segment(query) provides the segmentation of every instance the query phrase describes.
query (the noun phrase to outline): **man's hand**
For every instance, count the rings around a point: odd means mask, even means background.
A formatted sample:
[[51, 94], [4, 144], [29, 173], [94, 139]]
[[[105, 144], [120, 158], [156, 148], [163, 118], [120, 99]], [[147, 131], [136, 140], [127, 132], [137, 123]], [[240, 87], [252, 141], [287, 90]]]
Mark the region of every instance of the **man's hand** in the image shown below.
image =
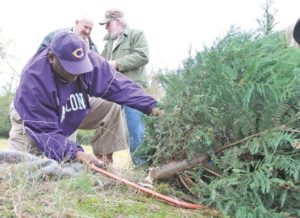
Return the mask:
[[105, 163], [96, 157], [95, 155], [86, 153], [81, 151], [78, 151], [76, 155], [76, 159], [83, 163], [84, 164], [88, 165], [93, 164], [97, 165], [98, 166], [103, 166], [104, 168]]
[[118, 68], [116, 61], [108, 61], [108, 62], [116, 71]]
[[164, 111], [160, 109], [157, 107], [156, 107], [152, 109], [150, 113], [150, 115], [155, 116], [157, 117], [162, 116], [164, 115]]

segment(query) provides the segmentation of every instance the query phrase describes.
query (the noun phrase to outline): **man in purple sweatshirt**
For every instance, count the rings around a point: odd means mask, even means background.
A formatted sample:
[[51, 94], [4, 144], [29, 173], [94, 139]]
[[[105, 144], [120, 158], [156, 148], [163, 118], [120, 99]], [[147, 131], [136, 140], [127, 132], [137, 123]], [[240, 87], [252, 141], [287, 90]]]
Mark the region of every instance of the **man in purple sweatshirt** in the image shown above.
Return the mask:
[[[84, 163], [103, 163], [96, 157], [110, 152], [105, 150], [115, 146], [119, 143], [125, 143], [121, 110], [119, 105], [126, 105], [147, 114], [158, 115], [157, 101], [149, 96], [137, 85], [122, 74], [116, 71], [101, 57], [93, 51], [89, 52], [84, 41], [78, 34], [66, 31], [57, 33], [49, 46], [35, 54], [23, 69], [19, 87], [16, 92], [13, 104], [10, 111], [12, 126], [9, 139], [10, 147], [17, 150], [27, 151], [36, 155], [44, 155], [49, 158], [59, 161], [72, 160], [76, 159]], [[67, 138], [78, 128], [85, 129], [97, 129], [96, 134], [92, 142], [93, 151], [94, 155], [85, 153], [82, 147]]]

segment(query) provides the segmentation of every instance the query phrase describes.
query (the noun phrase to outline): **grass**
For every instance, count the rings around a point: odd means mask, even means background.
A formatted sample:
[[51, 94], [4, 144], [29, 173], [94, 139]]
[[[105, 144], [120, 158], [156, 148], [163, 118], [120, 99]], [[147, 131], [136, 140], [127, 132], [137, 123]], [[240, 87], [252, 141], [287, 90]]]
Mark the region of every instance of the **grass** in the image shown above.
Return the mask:
[[103, 181], [106, 179], [99, 175], [95, 175], [88, 173], [84, 173], [79, 177], [66, 179], [41, 181], [37, 179], [28, 181], [24, 174], [16, 170], [5, 173], [1, 173], [0, 178], [2, 181], [0, 189], [1, 194], [0, 199], [0, 216], [3, 217], [108, 217], [156, 217], [160, 218], [167, 217], [218, 217], [219, 215], [214, 211], [200, 211], [184, 210], [170, 206], [120, 185], [117, 185], [106, 190], [99, 186], [95, 186], [95, 179]]
[[[48, 177], [42, 180], [38, 178], [28, 178], [28, 173], [23, 165], [10, 165], [2, 166], [0, 163], [0, 179], [1, 183], [0, 190], [0, 217], [102, 217], [106, 218], [115, 217], [128, 217], [132, 218], [139, 217], [159, 218], [200, 217], [222, 217], [219, 212], [212, 210], [185, 210], [168, 205], [158, 200], [131, 189], [124, 185], [120, 184], [99, 174], [93, 174], [88, 170], [84, 171], [80, 176], [69, 178], [54, 178]], [[133, 169], [130, 160], [128, 150], [115, 153], [113, 166], [109, 168], [109, 171], [129, 180], [135, 182], [141, 181], [146, 175], [144, 171]], [[6, 139], [0, 139], [0, 150], [5, 148], [7, 141]], [[86, 150], [91, 149], [86, 146]]]

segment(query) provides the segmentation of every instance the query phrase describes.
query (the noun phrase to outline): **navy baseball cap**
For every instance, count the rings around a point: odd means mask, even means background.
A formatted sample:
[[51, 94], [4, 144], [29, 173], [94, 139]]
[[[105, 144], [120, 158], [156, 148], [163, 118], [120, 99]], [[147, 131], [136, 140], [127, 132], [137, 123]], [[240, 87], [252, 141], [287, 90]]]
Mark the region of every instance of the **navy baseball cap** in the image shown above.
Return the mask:
[[88, 56], [89, 51], [85, 42], [79, 34], [69, 31], [59, 31], [54, 37], [50, 45], [50, 50], [58, 59], [60, 63], [67, 72], [74, 75], [85, 73], [92, 71], [93, 67], [91, 62]]

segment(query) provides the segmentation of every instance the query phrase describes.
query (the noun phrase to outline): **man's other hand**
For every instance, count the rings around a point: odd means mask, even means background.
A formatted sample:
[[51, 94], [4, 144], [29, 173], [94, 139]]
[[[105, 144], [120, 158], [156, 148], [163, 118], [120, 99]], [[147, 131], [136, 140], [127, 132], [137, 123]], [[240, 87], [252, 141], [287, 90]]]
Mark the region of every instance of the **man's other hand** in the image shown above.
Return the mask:
[[150, 115], [155, 116], [157, 117], [162, 116], [164, 115], [164, 111], [160, 109], [157, 107], [156, 107], [152, 109], [150, 113]]
[[109, 64], [116, 70], [118, 70], [118, 67], [116, 61], [108, 61]]
[[88, 165], [93, 164], [97, 165], [98, 166], [103, 166], [104, 168], [104, 162], [97, 158], [94, 154], [90, 154], [80, 151], [78, 151], [76, 155], [76, 159], [83, 163], [84, 164]]

